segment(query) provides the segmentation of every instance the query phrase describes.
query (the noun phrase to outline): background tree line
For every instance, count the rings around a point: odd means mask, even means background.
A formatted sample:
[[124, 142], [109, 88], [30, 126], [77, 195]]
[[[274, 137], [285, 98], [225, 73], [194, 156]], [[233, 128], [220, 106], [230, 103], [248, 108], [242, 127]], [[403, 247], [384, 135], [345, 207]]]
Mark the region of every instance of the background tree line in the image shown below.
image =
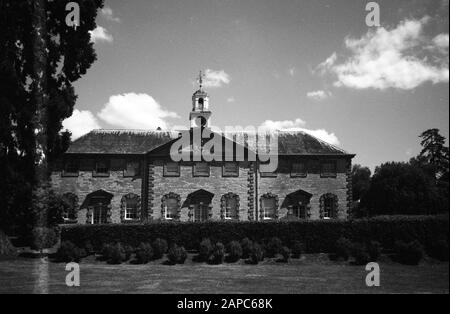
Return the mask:
[[10, 232], [25, 232], [38, 224], [46, 224], [51, 217], [46, 216], [49, 201], [53, 196], [49, 188], [49, 170], [47, 165], [57, 158], [67, 149], [70, 142], [70, 133], [62, 131], [62, 122], [72, 115], [77, 97], [74, 90], [73, 83], [84, 75], [96, 59], [96, 56], [89, 32], [96, 28], [97, 10], [103, 7], [103, 0], [77, 0], [80, 10], [80, 24], [77, 28], [69, 27], [66, 23], [66, 6], [69, 0], [0, 0], [0, 165], [0, 228]]
[[401, 214], [406, 215], [424, 215], [448, 213], [449, 209], [449, 148], [445, 146], [445, 138], [440, 134], [438, 129], [431, 129], [424, 132], [420, 135], [422, 149], [419, 155], [413, 158], [408, 162], [390, 162], [377, 166], [372, 176], [370, 168], [354, 165], [352, 171], [354, 204], [352, 214], [355, 218], [368, 216]]

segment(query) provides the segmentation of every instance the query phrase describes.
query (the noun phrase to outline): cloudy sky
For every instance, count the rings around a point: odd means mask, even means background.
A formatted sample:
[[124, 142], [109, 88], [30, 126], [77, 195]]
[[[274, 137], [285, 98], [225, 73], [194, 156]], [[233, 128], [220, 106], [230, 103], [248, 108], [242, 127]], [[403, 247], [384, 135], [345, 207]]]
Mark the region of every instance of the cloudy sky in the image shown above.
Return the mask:
[[200, 69], [206, 71], [206, 86], [211, 98], [210, 105], [213, 112], [213, 124], [220, 127], [241, 125], [304, 130], [358, 155], [355, 161], [372, 168], [385, 161], [406, 160], [420, 152], [418, 134], [429, 128], [439, 128], [444, 136], [449, 137], [449, 37], [448, 0], [377, 0], [381, 10], [381, 27], [367, 27], [366, 22], [366, 1], [354, 0], [141, 0], [126, 1], [107, 0], [105, 8], [98, 14], [98, 28], [91, 34], [99, 59], [75, 87], [79, 97], [74, 114], [65, 124], [77, 137], [95, 128], [134, 129], [176, 128], [187, 125], [192, 95], [196, 87], [195, 78]]

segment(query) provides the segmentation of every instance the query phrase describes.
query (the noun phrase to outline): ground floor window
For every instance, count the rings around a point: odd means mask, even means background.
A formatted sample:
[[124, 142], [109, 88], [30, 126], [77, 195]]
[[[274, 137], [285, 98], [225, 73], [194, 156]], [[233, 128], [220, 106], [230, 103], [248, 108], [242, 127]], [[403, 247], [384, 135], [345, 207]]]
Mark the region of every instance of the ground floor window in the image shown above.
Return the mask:
[[63, 194], [62, 199], [64, 203], [64, 209], [62, 215], [62, 219], [67, 223], [77, 220], [78, 201], [78, 197], [75, 194], [71, 193], [67, 193]]
[[277, 196], [270, 193], [266, 194], [261, 197], [261, 207], [262, 217], [264, 220], [277, 219], [278, 209], [278, 198]]
[[336, 195], [332, 194], [329, 193], [324, 195], [320, 198], [321, 214], [321, 218], [324, 219], [332, 219], [337, 218], [338, 212], [338, 199]]
[[221, 203], [222, 211], [222, 219], [230, 220], [235, 219], [239, 219], [239, 196], [233, 193], [229, 193], [227, 194], [222, 196]]
[[177, 194], [173, 193], [169, 193], [162, 198], [162, 216], [167, 220], [174, 220], [179, 219], [180, 214], [181, 202], [181, 197]]
[[140, 196], [136, 194], [132, 193], [131, 193], [124, 196], [121, 201], [121, 214], [122, 220], [128, 221], [139, 220], [140, 218], [140, 214], [139, 216], [141, 204], [140, 203]]

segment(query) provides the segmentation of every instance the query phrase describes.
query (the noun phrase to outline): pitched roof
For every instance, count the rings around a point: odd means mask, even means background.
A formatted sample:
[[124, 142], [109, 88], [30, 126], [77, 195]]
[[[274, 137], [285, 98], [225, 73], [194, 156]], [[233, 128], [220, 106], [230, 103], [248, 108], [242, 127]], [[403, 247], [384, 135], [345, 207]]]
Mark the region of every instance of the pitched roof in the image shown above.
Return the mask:
[[94, 130], [74, 141], [70, 146], [67, 152], [69, 154], [144, 154], [178, 137], [179, 132], [159, 131], [129, 130]]
[[[155, 131], [133, 130], [95, 130], [72, 142], [67, 154], [144, 154], [152, 151], [161, 146], [170, 142], [179, 137], [181, 131]], [[354, 156], [339, 148], [302, 131], [276, 131], [272, 133], [278, 134], [278, 155], [317, 155]], [[222, 136], [240, 143], [244, 143], [248, 149], [255, 152], [257, 136], [254, 134], [244, 135], [244, 133], [226, 133]]]

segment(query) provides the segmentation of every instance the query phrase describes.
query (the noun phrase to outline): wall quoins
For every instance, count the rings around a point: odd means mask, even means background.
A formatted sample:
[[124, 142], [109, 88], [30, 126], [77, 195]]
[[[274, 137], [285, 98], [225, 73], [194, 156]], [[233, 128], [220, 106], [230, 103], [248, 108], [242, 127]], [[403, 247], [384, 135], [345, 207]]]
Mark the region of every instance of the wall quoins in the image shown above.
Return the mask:
[[147, 217], [148, 221], [152, 221], [153, 220], [154, 196], [154, 189], [155, 185], [154, 183], [155, 179], [154, 174], [155, 176], [155, 167], [153, 163], [149, 161], [148, 166], [148, 204]]
[[352, 165], [350, 161], [349, 164], [347, 171], [347, 178], [346, 182], [347, 194], [347, 205], [346, 218], [347, 218], [353, 214], [352, 212], [353, 204], [353, 194], [352, 187], [353, 189], [352, 174]]
[[255, 207], [254, 209], [255, 187], [255, 178], [254, 163], [250, 163], [249, 169], [248, 172], [248, 179], [247, 177], [248, 185], [248, 219], [249, 221], [253, 221], [255, 220], [254, 213]]

